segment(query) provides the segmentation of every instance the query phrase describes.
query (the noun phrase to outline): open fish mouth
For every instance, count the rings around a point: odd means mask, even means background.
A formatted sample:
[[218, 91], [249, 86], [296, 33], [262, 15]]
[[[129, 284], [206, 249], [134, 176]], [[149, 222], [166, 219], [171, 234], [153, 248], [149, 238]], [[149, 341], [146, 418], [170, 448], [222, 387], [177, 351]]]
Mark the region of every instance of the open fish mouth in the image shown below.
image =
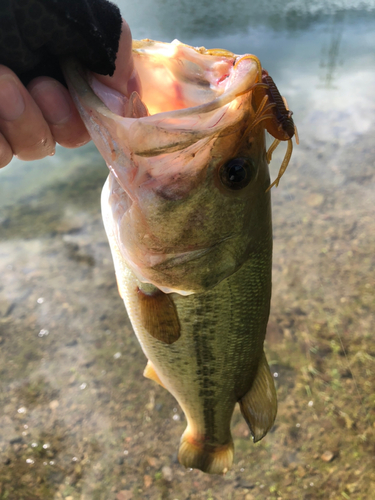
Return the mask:
[[[256, 121], [256, 113], [252, 105], [252, 91], [259, 81], [261, 69], [256, 58], [236, 55], [229, 51], [191, 47], [176, 40], [170, 44], [148, 40], [134, 41], [133, 52], [134, 64], [141, 83], [141, 90], [124, 96], [104, 86], [74, 60], [65, 62], [65, 73], [72, 95], [91, 136], [107, 164], [111, 173], [102, 197], [102, 207], [110, 226], [110, 230], [125, 261], [142, 281], [149, 282], [162, 289], [196, 292], [210, 288], [237, 270], [246, 260], [252, 237], [245, 228], [250, 220], [248, 203], [256, 203], [258, 190], [253, 183], [235, 194], [220, 182], [220, 168], [233, 158], [251, 155], [250, 162], [253, 166], [251, 179], [257, 181], [259, 165], [265, 163], [264, 142], [264, 130], [259, 128], [257, 138], [250, 133], [252, 122]], [[269, 184], [268, 176], [260, 178], [263, 192]]]
[[[242, 96], [251, 90], [259, 78], [259, 68], [254, 60], [235, 55], [231, 52], [220, 49], [193, 48], [176, 40], [171, 43], [156, 42], [149, 40], [133, 41], [133, 52], [134, 64], [142, 85], [140, 98], [147, 109], [139, 107], [134, 96], [125, 96], [101, 83], [83, 69], [77, 61], [71, 59], [65, 62], [65, 72], [73, 97], [100, 152], [107, 159], [108, 153], [105, 148], [108, 144], [104, 135], [97, 137], [104, 130], [98, 130], [95, 124], [104, 125], [100, 119], [113, 122], [110, 127], [114, 149], [111, 155], [118, 153], [126, 146], [135, 154], [149, 157], [183, 149], [200, 139], [222, 132], [230, 126], [235, 126], [243, 117], [243, 113], [238, 112], [241, 108]], [[157, 174], [155, 167], [151, 172]]]

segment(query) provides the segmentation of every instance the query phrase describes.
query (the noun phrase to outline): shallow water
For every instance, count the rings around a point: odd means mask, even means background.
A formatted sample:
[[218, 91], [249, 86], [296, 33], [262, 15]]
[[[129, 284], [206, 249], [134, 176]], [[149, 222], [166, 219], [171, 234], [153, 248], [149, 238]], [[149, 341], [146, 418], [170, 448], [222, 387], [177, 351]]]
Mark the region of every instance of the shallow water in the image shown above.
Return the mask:
[[[209, 476], [197, 471], [187, 471], [177, 463], [177, 444], [185, 426], [184, 415], [170, 394], [141, 375], [146, 362], [130, 326], [116, 286], [111, 257], [101, 221], [99, 195], [108, 171], [93, 145], [73, 151], [58, 149], [55, 157], [32, 163], [14, 162], [0, 172], [0, 499], [106, 500], [151, 499], [247, 499], [371, 499], [375, 489], [375, 343], [373, 333], [375, 306], [375, 214], [374, 203], [375, 63], [373, 43], [375, 4], [369, 1], [214, 2], [199, 1], [145, 0], [119, 3], [136, 39], [146, 37], [168, 41], [177, 38], [188, 44], [227, 48], [239, 54], [249, 52], [257, 54], [293, 110], [301, 139], [278, 189], [273, 189], [274, 263], [272, 307], [266, 342], [267, 355], [278, 388], [279, 410], [274, 429], [255, 446], [238, 410], [234, 416], [235, 462], [232, 470], [224, 477]], [[272, 179], [276, 176], [283, 154], [281, 145], [271, 164]]]

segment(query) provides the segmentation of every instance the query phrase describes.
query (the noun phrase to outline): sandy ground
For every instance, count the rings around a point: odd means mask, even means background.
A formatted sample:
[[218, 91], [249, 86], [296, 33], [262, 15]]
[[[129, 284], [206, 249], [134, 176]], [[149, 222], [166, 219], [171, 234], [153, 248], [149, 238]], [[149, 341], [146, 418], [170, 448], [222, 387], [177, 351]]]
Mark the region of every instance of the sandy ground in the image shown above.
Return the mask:
[[[256, 446], [238, 410], [234, 416], [235, 461], [233, 469], [223, 477], [185, 470], [177, 461], [178, 442], [185, 427], [184, 416], [170, 393], [141, 376], [146, 362], [132, 330], [117, 290], [111, 258], [99, 211], [100, 189], [108, 172], [98, 156], [96, 165], [84, 161], [66, 181], [59, 181], [33, 195], [25, 195], [15, 207], [10, 202], [0, 214], [0, 500], [114, 500], [149, 499], [190, 500], [279, 499], [286, 500], [345, 499], [368, 500], [375, 489], [375, 393], [374, 289], [375, 283], [374, 136], [372, 131], [347, 144], [318, 141], [300, 145], [278, 189], [273, 189], [274, 253], [273, 298], [266, 345], [267, 355], [278, 388], [279, 408], [275, 428]], [[276, 155], [273, 176], [279, 163]]]

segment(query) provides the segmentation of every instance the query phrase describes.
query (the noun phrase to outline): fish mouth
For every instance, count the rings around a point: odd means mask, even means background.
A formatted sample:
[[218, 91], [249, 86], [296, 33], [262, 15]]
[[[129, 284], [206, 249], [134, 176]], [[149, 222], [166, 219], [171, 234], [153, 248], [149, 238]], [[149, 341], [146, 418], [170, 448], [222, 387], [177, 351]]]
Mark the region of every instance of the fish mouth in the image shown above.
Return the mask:
[[[216, 49], [209, 50], [191, 47], [176, 40], [169, 44], [147, 40], [134, 41], [133, 50], [134, 65], [141, 83], [140, 93], [134, 92], [129, 96], [122, 95], [98, 81], [92, 74], [83, 69], [78, 61], [71, 58], [63, 62], [64, 73], [72, 96], [86, 126], [100, 153], [123, 189], [134, 201], [140, 186], [171, 198], [184, 197], [207, 164], [210, 160], [210, 152], [214, 138], [235, 135], [252, 113], [250, 94], [259, 79], [259, 68], [255, 60], [244, 56], [237, 56], [228, 51]], [[167, 188], [173, 182], [173, 189]]]
[[[110, 90], [97, 84], [94, 77], [84, 70], [78, 61], [71, 59], [64, 62], [64, 71], [72, 96], [90, 134], [111, 172], [108, 192], [102, 200], [103, 213], [108, 208], [109, 225], [123, 258], [141, 281], [152, 283], [162, 290], [186, 294], [205, 291], [228, 276], [243, 264], [248, 237], [243, 244], [238, 234], [243, 228], [244, 211], [247, 203], [244, 197], [224, 196], [217, 186], [217, 169], [237, 153], [240, 144], [244, 149], [248, 147], [248, 139], [243, 139], [255, 114], [252, 104], [252, 90], [259, 80], [259, 67], [253, 57], [235, 56], [232, 52], [190, 47], [177, 41], [170, 44], [145, 40], [134, 43], [133, 57], [135, 68], [139, 75], [142, 89], [127, 96], [118, 95], [109, 100]], [[113, 203], [113, 192], [122, 193], [118, 202]], [[222, 238], [231, 231], [237, 234]], [[160, 248], [155, 247], [160, 240]]]
[[113, 160], [123, 155], [125, 150], [143, 157], [151, 157], [182, 150], [204, 138], [211, 137], [228, 129], [228, 133], [242, 121], [245, 113], [242, 109], [242, 101], [248, 99], [245, 95], [253, 89], [259, 78], [259, 68], [254, 60], [235, 55], [231, 52], [218, 49], [207, 50], [202, 47], [196, 48], [184, 44], [176, 40], [169, 44], [147, 40], [133, 41], [133, 56], [135, 68], [141, 81], [142, 89], [138, 97], [145, 106], [128, 106], [133, 96], [125, 96], [100, 83], [73, 58], [68, 59], [63, 62], [64, 73], [73, 98], [88, 129], [102, 155], [109, 164], [113, 164]]

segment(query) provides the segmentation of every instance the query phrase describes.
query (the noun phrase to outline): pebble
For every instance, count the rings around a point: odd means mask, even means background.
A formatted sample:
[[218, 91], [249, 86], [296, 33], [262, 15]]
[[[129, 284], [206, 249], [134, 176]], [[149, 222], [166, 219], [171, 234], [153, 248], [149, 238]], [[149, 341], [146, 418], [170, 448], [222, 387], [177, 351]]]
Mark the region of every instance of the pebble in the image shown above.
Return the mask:
[[351, 492], [352, 494], [356, 492], [357, 490], [358, 492], [358, 483], [349, 483], [351, 484], [347, 484], [346, 487], [350, 494]]
[[146, 489], [150, 487], [152, 484], [152, 477], [149, 475], [144, 475], [144, 485]]
[[57, 400], [52, 400], [49, 404], [49, 408], [52, 410], [56, 410], [59, 405], [59, 401]]
[[328, 450], [321, 455], [320, 459], [326, 462], [331, 462], [333, 460], [335, 455], [334, 454], [332, 451], [328, 451]]
[[307, 205], [314, 208], [318, 207], [322, 205], [324, 201], [324, 197], [322, 194], [318, 193], [314, 193], [310, 195], [309, 195], [307, 199]]
[[171, 482], [173, 478], [173, 476], [172, 469], [168, 466], [163, 466], [161, 471], [164, 479], [167, 481]]
[[122, 490], [116, 494], [116, 500], [130, 500], [133, 498], [133, 494], [132, 491], [128, 490]]
[[156, 467], [157, 463], [156, 459], [153, 457], [147, 457], [146, 459], [148, 463], [151, 467]]
[[297, 472], [298, 476], [302, 478], [303, 477], [306, 475], [306, 471], [303, 466], [299, 465], [297, 468]]

